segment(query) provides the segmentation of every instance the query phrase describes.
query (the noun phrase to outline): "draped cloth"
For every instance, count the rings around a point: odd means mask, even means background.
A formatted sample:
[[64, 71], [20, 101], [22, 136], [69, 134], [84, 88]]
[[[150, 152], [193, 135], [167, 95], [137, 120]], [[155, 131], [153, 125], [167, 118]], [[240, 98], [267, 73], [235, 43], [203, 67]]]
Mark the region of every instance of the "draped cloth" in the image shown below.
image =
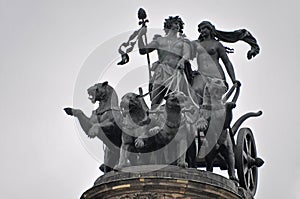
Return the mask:
[[260, 50], [259, 45], [258, 45], [256, 40], [248, 30], [244, 29], [239, 29], [241, 30], [236, 30], [232, 32], [227, 32], [216, 30], [216, 36], [219, 40], [230, 43], [234, 43], [241, 40], [249, 44], [251, 47], [247, 54], [247, 58], [250, 59], [258, 54]]
[[[217, 30], [213, 24], [212, 26], [212, 23], [208, 21], [202, 21], [198, 26], [198, 28], [203, 27], [207, 27], [211, 30], [214, 37], [221, 41], [227, 42], [230, 43], [234, 43], [238, 41], [243, 41], [247, 43], [251, 46], [251, 48], [247, 53], [247, 58], [250, 59], [258, 54], [259, 54], [260, 49], [258, 44], [256, 40], [249, 31], [245, 29], [241, 29], [233, 31], [228, 32]], [[201, 41], [203, 40], [201, 33], [198, 39]]]
[[117, 64], [119, 65], [123, 65], [129, 62], [129, 58], [128, 53], [129, 53], [133, 50], [135, 45], [137, 41], [140, 36], [139, 34], [141, 29], [141, 28], [132, 33], [129, 38], [127, 42], [123, 42], [120, 46], [118, 50], [119, 54], [121, 54], [121, 58], [122, 60]]

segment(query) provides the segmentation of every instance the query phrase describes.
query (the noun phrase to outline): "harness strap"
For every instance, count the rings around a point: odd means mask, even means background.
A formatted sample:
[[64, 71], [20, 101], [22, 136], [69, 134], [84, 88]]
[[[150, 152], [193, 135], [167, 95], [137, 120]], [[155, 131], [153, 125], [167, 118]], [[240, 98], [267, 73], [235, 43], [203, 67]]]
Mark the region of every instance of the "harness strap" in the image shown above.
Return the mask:
[[217, 110], [226, 109], [226, 107], [225, 106], [221, 104], [217, 105], [205, 104], [207, 105], [202, 105], [201, 104], [200, 109], [209, 110]]
[[102, 115], [107, 112], [110, 111], [120, 111], [120, 109], [118, 108], [109, 108], [105, 109], [103, 111], [99, 112], [97, 111], [99, 110], [96, 110], [96, 114], [98, 115]]

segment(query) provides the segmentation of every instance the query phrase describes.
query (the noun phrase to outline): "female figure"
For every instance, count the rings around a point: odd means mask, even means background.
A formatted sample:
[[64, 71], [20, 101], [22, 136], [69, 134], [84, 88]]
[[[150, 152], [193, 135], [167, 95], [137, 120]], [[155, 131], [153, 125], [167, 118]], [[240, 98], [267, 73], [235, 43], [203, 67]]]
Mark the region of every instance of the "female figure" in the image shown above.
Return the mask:
[[197, 60], [198, 72], [201, 73], [194, 77], [193, 84], [193, 88], [199, 96], [203, 96], [203, 90], [206, 83], [207, 77], [222, 79], [228, 88], [228, 83], [226, 82], [225, 73], [219, 61], [221, 59], [230, 78], [233, 84], [237, 82], [233, 66], [226, 53], [232, 52], [232, 50], [227, 48], [223, 46], [219, 40], [227, 42], [236, 42], [242, 40], [249, 44], [251, 46], [251, 50], [249, 50], [247, 55], [248, 59], [250, 59], [255, 56], [259, 53], [259, 48], [254, 37], [248, 31], [244, 29], [238, 30], [231, 32], [225, 32], [214, 29], [216, 28], [208, 21], [202, 21], [198, 26], [198, 30], [200, 35], [197, 41], [193, 41], [194, 53]]

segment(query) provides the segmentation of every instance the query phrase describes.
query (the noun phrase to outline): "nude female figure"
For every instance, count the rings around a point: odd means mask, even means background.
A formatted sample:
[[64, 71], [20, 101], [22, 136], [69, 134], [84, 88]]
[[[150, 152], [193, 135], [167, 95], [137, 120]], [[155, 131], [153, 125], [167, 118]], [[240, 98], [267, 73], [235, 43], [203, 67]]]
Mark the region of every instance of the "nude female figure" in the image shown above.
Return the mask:
[[225, 73], [219, 61], [221, 60], [223, 63], [227, 72], [233, 83], [235, 83], [236, 79], [233, 66], [227, 55], [226, 49], [216, 38], [214, 33], [215, 29], [211, 23], [207, 21], [202, 21], [198, 26], [198, 30], [200, 34], [198, 40], [193, 41], [193, 45], [196, 58], [197, 62], [198, 70], [199, 74], [194, 77], [193, 84], [193, 88], [199, 96], [203, 96], [203, 90], [205, 85], [207, 81], [206, 79], [207, 77], [214, 78], [222, 79], [227, 86], [228, 84], [226, 81]]

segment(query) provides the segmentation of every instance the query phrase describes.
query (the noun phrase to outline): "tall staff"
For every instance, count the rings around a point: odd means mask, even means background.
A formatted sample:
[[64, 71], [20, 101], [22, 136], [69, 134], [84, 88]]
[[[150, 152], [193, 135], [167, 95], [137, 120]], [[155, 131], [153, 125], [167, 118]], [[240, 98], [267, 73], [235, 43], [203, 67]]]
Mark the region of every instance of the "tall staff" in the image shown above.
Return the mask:
[[[122, 60], [117, 64], [119, 65], [123, 65], [129, 62], [129, 58], [128, 53], [130, 53], [133, 49], [137, 41], [143, 35], [140, 35], [141, 29], [147, 27], [146, 23], [150, 22], [149, 21], [147, 18], [147, 15], [144, 9], [142, 8], [141, 7], [138, 11], [139, 26], [140, 24], [141, 26], [141, 28], [133, 32], [133, 34], [129, 37], [128, 41], [121, 44], [118, 51], [121, 55]], [[148, 52], [147, 55], [147, 60], [149, 76], [149, 80], [151, 80], [152, 77], [150, 67], [151, 69], [150, 57]], [[144, 37], [145, 43], [147, 46], [147, 43], [148, 45], [146, 33]], [[150, 84], [149, 86], [149, 90], [150, 92], [152, 87]]]
[[[140, 8], [138, 12], [138, 18], [140, 19], [139, 24], [140, 26], [141, 24], [143, 29], [143, 27], [147, 28], [147, 27], [146, 23], [150, 21], [147, 18], [146, 20], [147, 16], [145, 10], [142, 8]], [[149, 79], [150, 81], [152, 77], [151, 72], [151, 66], [149, 53], [146, 54], [147, 58], [148, 69], [149, 75]], [[145, 33], [144, 37], [146, 46], [148, 45], [147, 39], [147, 35]], [[150, 84], [149, 86], [149, 92], [150, 90]]]

